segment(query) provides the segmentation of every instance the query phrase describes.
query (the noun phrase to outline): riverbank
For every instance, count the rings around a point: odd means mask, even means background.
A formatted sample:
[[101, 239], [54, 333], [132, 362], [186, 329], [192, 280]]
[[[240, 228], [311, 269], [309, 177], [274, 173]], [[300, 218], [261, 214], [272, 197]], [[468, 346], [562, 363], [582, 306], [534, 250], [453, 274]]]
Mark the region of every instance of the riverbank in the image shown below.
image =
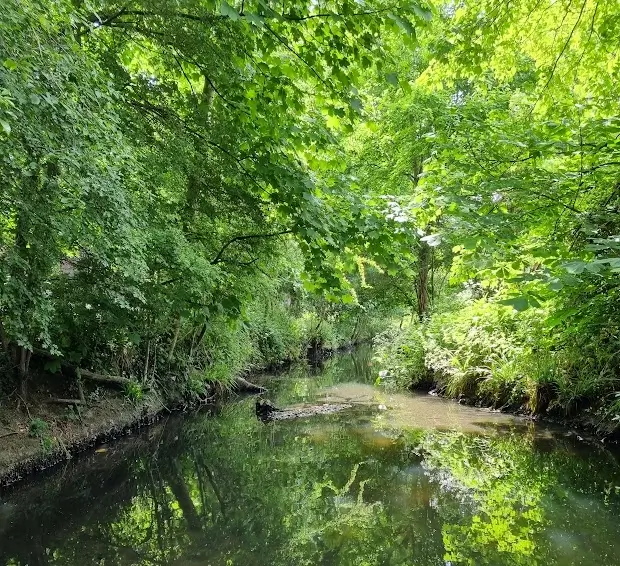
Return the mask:
[[37, 475], [3, 494], [0, 505], [0, 564], [45, 564], [59, 562], [66, 566], [100, 563], [128, 566], [155, 564], [252, 564], [256, 566], [290, 566], [294, 564], [382, 564], [390, 556], [394, 565], [444, 563], [448, 555], [460, 563], [478, 563], [481, 555], [494, 565], [533, 564], [539, 559], [552, 566], [607, 563], [618, 553], [617, 518], [620, 503], [618, 450], [580, 441], [575, 435], [502, 414], [474, 409], [431, 396], [389, 391], [375, 387], [370, 348], [362, 348], [327, 361], [322, 368], [294, 367], [287, 373], [265, 378], [272, 404], [283, 407], [329, 402], [354, 404], [354, 409], [307, 419], [293, 419], [264, 425], [255, 417], [255, 398], [242, 398], [210, 410], [166, 417], [148, 429], [105, 446], [102, 452], [89, 451], [49, 474]]
[[440, 307], [422, 322], [415, 321], [401, 328], [392, 328], [376, 338], [376, 359], [381, 367], [380, 381], [391, 387], [428, 392], [469, 405], [488, 408], [576, 428], [593, 433], [599, 438], [616, 439], [620, 438], [620, 382], [616, 375], [616, 368], [603, 348], [590, 346], [590, 350], [581, 350], [573, 343], [552, 346], [536, 313], [519, 313], [497, 302], [457, 298], [454, 302]]
[[34, 395], [26, 411], [14, 408], [3, 407], [0, 417], [0, 489], [19, 482], [31, 474], [43, 471], [71, 458], [80, 453], [157, 421], [162, 415], [179, 406], [179, 402], [171, 405], [164, 403], [160, 394], [154, 391], [150, 392], [139, 402], [130, 401], [120, 392], [104, 391], [96, 401], [77, 412], [76, 408], [46, 403], [41, 392]]
[[[232, 389], [213, 385], [208, 396], [188, 398], [179, 393], [166, 397], [158, 389], [150, 389], [138, 398], [131, 398], [122, 390], [95, 388], [87, 391], [87, 400], [84, 405], [50, 402], [62, 387], [54, 377], [40, 374], [37, 385], [32, 391], [27, 407], [19, 400], [12, 407], [5, 403], [0, 409], [0, 490], [20, 482], [29, 476], [51, 468], [80, 454], [122, 436], [130, 434], [143, 427], [151, 425], [172, 412], [186, 410], [219, 401]], [[344, 344], [334, 348], [313, 352], [309, 363], [316, 364], [330, 357], [354, 348], [356, 344]], [[229, 380], [228, 387], [236, 381], [238, 392], [260, 393], [262, 389], [241, 376]], [[284, 371], [295, 361], [289, 360], [268, 371]], [[252, 376], [264, 374], [268, 369], [253, 371]]]

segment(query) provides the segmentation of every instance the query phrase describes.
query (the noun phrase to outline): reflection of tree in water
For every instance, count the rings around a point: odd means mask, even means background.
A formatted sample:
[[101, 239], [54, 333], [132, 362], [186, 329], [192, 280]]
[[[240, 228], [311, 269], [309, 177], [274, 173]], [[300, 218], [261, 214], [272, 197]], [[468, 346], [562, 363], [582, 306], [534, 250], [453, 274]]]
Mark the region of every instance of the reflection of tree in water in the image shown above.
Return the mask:
[[284, 405], [306, 401], [312, 402], [321, 390], [338, 384], [352, 382], [374, 384], [379, 370], [373, 368], [372, 357], [373, 352], [370, 346], [361, 346], [350, 352], [346, 352], [323, 360], [322, 366], [319, 370], [315, 366], [302, 364], [292, 368], [282, 377], [276, 377], [269, 382], [270, 395], [276, 395], [278, 403]]
[[[620, 507], [620, 499], [603, 501], [601, 486], [620, 481], [620, 471], [615, 460], [611, 467], [603, 465], [601, 459], [609, 464], [609, 452], [602, 450], [596, 455], [591, 448], [586, 458], [579, 458], [579, 446], [565, 439], [555, 441], [553, 451], [548, 438], [541, 440], [532, 428], [529, 435], [519, 428], [518, 432], [488, 436], [467, 435], [456, 432], [429, 431], [414, 440], [417, 450], [424, 454], [424, 466], [439, 487], [437, 506], [441, 513], [445, 560], [451, 564], [535, 566], [539, 564], [573, 565], [599, 563], [612, 546], [618, 551], [617, 541], [608, 529], [614, 530], [615, 517]], [[562, 554], [552, 536], [559, 531], [571, 538], [573, 545], [569, 553]], [[589, 532], [581, 541], [570, 534]], [[585, 499], [589, 502], [590, 512], [582, 506]]]
[[0, 563], [26, 565], [193, 565], [335, 565], [440, 566], [448, 560], [453, 564], [500, 565], [575, 564], [575, 552], [565, 559], [554, 540], [563, 540], [560, 535], [548, 535], [549, 527], [561, 525], [566, 532], [592, 532], [592, 549], [572, 539], [584, 559], [597, 560], [604, 545], [617, 544], [605, 527], [614, 528], [618, 506], [613, 494], [600, 495], [601, 486], [620, 483], [612, 461], [602, 465], [595, 453], [581, 459], [568, 440], [552, 450], [537, 451], [537, 439], [520, 433], [480, 436], [448, 432], [382, 433], [372, 428], [368, 414], [334, 415], [322, 418], [264, 425], [253, 417], [252, 399], [224, 408], [218, 418], [171, 419], [167, 426], [149, 431], [150, 439], [138, 437], [111, 447], [108, 454], [77, 465], [8, 499], [4, 506], [9, 519], [0, 512]]
[[[410, 522], [405, 522], [400, 540], [393, 537], [399, 526], [388, 521], [389, 500], [382, 501], [376, 480], [397, 482], [403, 457], [397, 443], [386, 442], [378, 459], [376, 449], [363, 434], [348, 434], [337, 418], [323, 420], [325, 426], [315, 427], [307, 422], [288, 423], [286, 427], [266, 426], [256, 421], [246, 403], [226, 409], [218, 419], [197, 418], [192, 425], [178, 431], [170, 426], [155, 455], [145, 452], [132, 462], [119, 457], [113, 474], [107, 477], [102, 468], [66, 483], [55, 493], [38, 494], [49, 499], [50, 507], [40, 516], [22, 517], [22, 533], [37, 532], [35, 524], [42, 523], [40, 540], [31, 542], [17, 536], [11, 547], [0, 550], [0, 556], [17, 564], [106, 564], [265, 564], [358, 564], [359, 553], [377, 557], [371, 563], [401, 564], [396, 555], [408, 553]], [[55, 512], [67, 517], [67, 522], [52, 519]]]

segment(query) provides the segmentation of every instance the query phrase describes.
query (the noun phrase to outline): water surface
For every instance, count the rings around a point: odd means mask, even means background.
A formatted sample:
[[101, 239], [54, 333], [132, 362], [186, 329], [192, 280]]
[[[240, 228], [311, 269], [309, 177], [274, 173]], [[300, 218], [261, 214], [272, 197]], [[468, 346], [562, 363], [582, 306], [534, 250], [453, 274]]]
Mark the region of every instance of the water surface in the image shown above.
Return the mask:
[[269, 380], [271, 400], [280, 405], [316, 401], [353, 402], [356, 408], [345, 413], [263, 424], [254, 417], [252, 397], [233, 401], [210, 413], [173, 417], [142, 434], [108, 446], [13, 491], [0, 500], [0, 565], [190, 565], [235, 566], [258, 565], [444, 566], [451, 565], [620, 565], [620, 466], [617, 452], [582, 440], [574, 432], [556, 431], [505, 415], [470, 408], [436, 398], [389, 392], [373, 387], [377, 370], [370, 365], [370, 351], [363, 350], [328, 361], [323, 369], [298, 368]]

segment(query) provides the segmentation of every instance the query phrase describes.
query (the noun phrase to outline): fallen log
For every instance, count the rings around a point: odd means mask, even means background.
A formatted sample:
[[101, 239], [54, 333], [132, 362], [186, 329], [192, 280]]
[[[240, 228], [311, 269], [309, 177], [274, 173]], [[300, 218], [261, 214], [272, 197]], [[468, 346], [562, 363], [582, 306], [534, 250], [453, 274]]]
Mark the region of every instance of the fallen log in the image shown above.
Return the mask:
[[101, 383], [125, 386], [132, 381], [128, 378], [117, 376], [111, 376], [98, 373], [75, 366], [52, 354], [44, 350], [35, 348], [33, 351], [36, 355], [52, 360], [56, 361], [58, 360], [62, 366], [74, 372], [79, 380], [82, 378]]
[[353, 404], [332, 404], [312, 405], [296, 406], [282, 409], [273, 407], [268, 401], [261, 403], [256, 403], [256, 413], [258, 418], [264, 422], [302, 418], [317, 415], [322, 415], [331, 414], [352, 408]]
[[82, 377], [96, 382], [107, 384], [126, 385], [132, 381], [127, 378], [119, 376], [114, 376], [104, 375], [80, 368], [74, 368]]

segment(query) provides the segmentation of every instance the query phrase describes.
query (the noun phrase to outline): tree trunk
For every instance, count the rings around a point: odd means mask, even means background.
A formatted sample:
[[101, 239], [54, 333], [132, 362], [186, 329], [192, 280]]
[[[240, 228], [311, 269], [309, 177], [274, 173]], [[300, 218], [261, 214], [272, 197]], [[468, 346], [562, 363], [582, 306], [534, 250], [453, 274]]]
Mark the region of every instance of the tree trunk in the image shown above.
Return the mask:
[[10, 342], [6, 333], [3, 325], [0, 320], [0, 341], [2, 345], [5, 354], [8, 359], [13, 362], [11, 355], [10, 348]]
[[181, 327], [181, 317], [179, 316], [176, 321], [174, 334], [173, 338], [168, 355], [168, 362], [170, 363], [172, 360], [175, 348], [178, 341], [179, 336]]
[[19, 377], [20, 394], [24, 403], [27, 403], [28, 389], [28, 369], [30, 357], [30, 352], [22, 346], [18, 346], [19, 361], [17, 367], [18, 379]]
[[177, 501], [190, 530], [195, 531], [202, 531], [202, 523], [194, 504], [184, 478], [179, 463], [174, 463], [174, 469], [168, 478], [168, 483]]
[[430, 255], [431, 251], [429, 246], [424, 242], [420, 242], [420, 247], [418, 257], [418, 273], [416, 279], [417, 313], [421, 322], [425, 318], [428, 313], [429, 307], [429, 282], [430, 260]]

